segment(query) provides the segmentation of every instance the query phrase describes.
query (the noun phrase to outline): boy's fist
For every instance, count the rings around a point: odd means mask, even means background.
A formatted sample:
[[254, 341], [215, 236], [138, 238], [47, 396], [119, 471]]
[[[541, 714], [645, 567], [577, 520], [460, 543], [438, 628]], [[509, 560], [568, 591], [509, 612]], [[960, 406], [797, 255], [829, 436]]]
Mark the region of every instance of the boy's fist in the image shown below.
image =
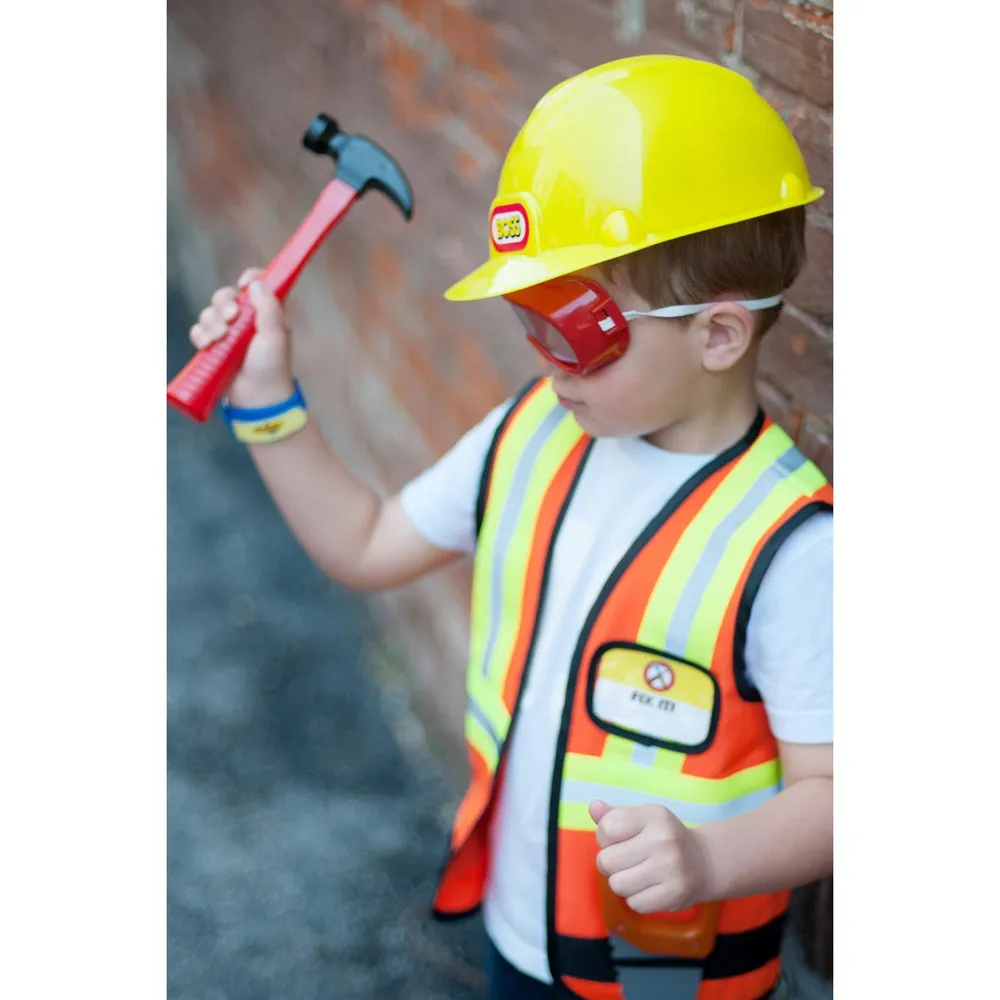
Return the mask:
[[294, 393], [294, 381], [291, 371], [290, 340], [281, 304], [266, 286], [257, 280], [262, 271], [258, 268], [248, 268], [240, 277], [236, 287], [228, 286], [218, 289], [190, 332], [191, 343], [199, 350], [209, 346], [227, 333], [228, 325], [236, 316], [239, 310], [237, 299], [241, 290], [248, 288], [250, 301], [256, 311], [255, 326], [256, 330], [240, 371], [226, 392], [232, 404], [241, 407], [258, 407], [280, 402]]
[[614, 808], [597, 799], [589, 805], [590, 813], [597, 826], [596, 836], [600, 851], [597, 858], [597, 867], [608, 878], [612, 892], [626, 900], [629, 906], [638, 913], [681, 910], [704, 901], [709, 879], [708, 864], [701, 844], [694, 832], [688, 829], [665, 807], [654, 804]]

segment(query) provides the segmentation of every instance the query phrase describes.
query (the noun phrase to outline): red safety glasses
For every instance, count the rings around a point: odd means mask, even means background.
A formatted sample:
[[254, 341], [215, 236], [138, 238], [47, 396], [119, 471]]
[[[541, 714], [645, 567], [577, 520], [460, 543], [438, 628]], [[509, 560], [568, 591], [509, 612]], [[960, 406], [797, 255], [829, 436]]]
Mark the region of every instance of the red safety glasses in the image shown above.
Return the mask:
[[[607, 291], [595, 281], [580, 277], [561, 277], [505, 295], [524, 326], [529, 340], [540, 353], [560, 369], [573, 374], [587, 375], [619, 359], [626, 351], [630, 341], [629, 320], [644, 316], [660, 318], [677, 318], [695, 314], [718, 303], [669, 306], [646, 312], [621, 310]], [[761, 299], [739, 301], [741, 305], [752, 311], [769, 308], [782, 302], [780, 295]]]

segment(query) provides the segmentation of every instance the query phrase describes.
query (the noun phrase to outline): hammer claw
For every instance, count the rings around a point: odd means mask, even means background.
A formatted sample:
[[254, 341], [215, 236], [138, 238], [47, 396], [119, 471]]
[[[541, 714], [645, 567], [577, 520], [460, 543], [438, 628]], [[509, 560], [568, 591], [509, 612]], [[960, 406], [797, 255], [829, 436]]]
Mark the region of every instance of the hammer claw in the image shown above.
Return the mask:
[[302, 140], [304, 147], [319, 155], [330, 155], [338, 164], [336, 177], [355, 189], [361, 197], [370, 187], [379, 190], [396, 204], [407, 220], [412, 217], [413, 197], [409, 183], [398, 164], [379, 146], [367, 137], [343, 133], [335, 120], [324, 114], [319, 114], [313, 119]]

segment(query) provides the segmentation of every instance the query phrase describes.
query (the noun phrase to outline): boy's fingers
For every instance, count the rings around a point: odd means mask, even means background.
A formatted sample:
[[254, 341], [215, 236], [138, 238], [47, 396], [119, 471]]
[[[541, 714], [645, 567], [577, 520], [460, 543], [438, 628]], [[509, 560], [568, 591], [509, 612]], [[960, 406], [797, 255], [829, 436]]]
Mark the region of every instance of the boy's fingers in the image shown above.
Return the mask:
[[634, 807], [620, 807], [611, 809], [603, 815], [598, 824], [596, 833], [598, 845], [602, 848], [627, 840], [641, 832], [645, 826], [645, 822], [639, 810]]
[[263, 272], [262, 268], [252, 267], [245, 270], [240, 276], [237, 283], [239, 288], [245, 288]]
[[198, 323], [207, 334], [213, 339], [217, 339], [222, 336], [227, 332], [227, 321], [228, 317], [224, 317], [219, 309], [213, 306], [209, 306], [204, 309], [199, 316]]
[[[200, 329], [204, 340], [209, 343], [225, 335], [227, 328], [226, 324], [220, 317], [218, 312], [212, 305], [202, 310], [196, 327]], [[194, 331], [193, 327], [192, 332], [192, 342]]]
[[609, 877], [609, 885], [614, 893], [620, 897], [629, 899], [656, 885], [655, 871], [650, 865], [640, 864], [617, 872]]
[[221, 311], [229, 304], [234, 304], [239, 292], [234, 286], [226, 286], [216, 290], [211, 299], [211, 305]]
[[214, 338], [210, 336], [201, 324], [196, 324], [190, 329], [189, 338], [193, 346], [199, 350], [208, 346], [212, 343]]
[[261, 281], [253, 281], [249, 287], [249, 296], [257, 314], [257, 325], [282, 325], [283, 320], [280, 303], [270, 290]]
[[624, 842], [611, 845], [599, 851], [597, 858], [597, 866], [599, 871], [606, 876], [629, 869], [644, 862], [650, 856], [646, 845], [638, 838], [632, 838]]

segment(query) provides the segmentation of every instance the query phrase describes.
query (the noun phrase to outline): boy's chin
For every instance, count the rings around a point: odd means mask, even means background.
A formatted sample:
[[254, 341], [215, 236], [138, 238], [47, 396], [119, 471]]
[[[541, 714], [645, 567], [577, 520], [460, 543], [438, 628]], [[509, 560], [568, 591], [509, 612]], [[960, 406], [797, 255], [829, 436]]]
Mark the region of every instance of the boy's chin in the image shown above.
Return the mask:
[[628, 436], [627, 432], [624, 432], [610, 428], [588, 411], [574, 411], [572, 416], [584, 432], [591, 437], [598, 438], [606, 438]]

